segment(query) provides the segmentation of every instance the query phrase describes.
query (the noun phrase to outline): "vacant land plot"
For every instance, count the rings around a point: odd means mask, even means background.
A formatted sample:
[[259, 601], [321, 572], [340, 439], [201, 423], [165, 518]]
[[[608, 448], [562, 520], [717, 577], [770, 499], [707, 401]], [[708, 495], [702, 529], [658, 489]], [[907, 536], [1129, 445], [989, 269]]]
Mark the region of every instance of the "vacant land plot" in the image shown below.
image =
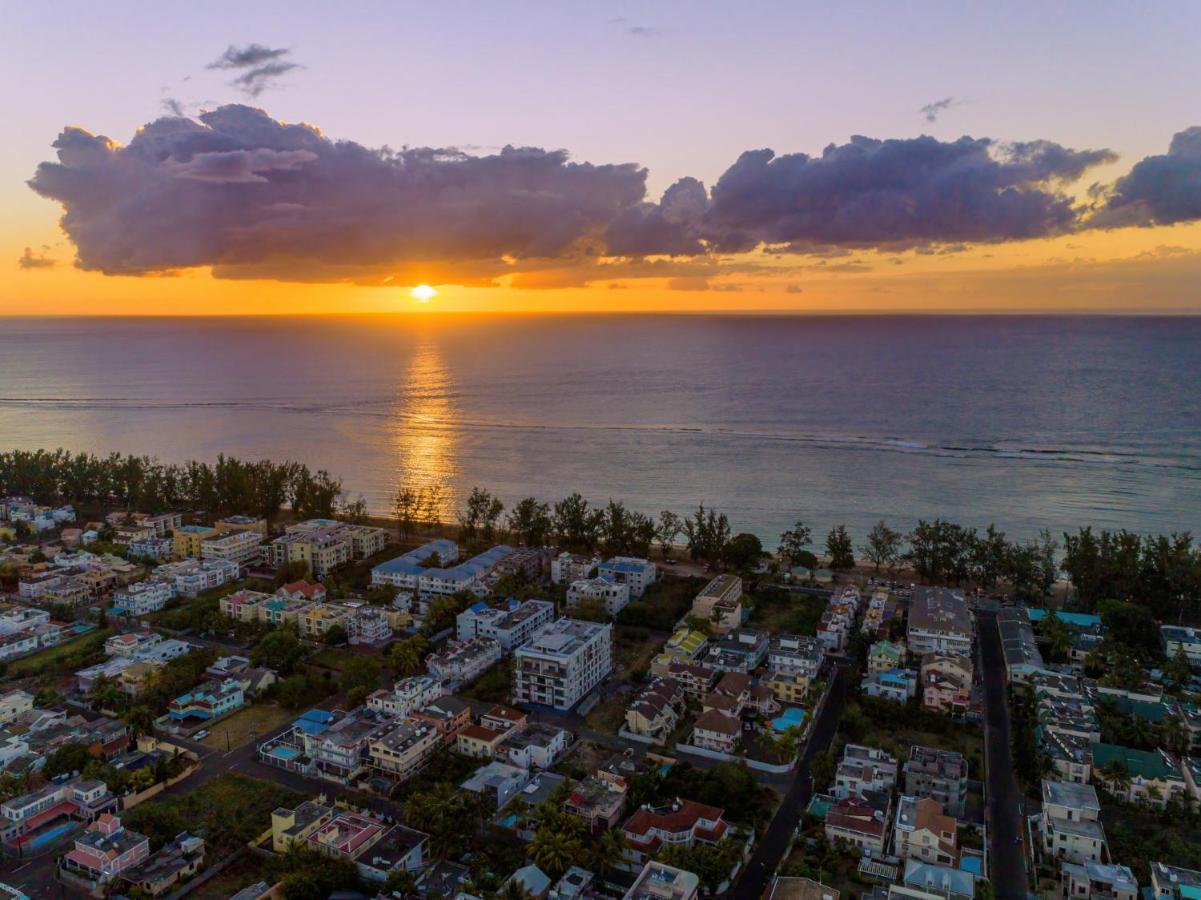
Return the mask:
[[649, 670], [650, 663], [656, 653], [662, 649], [666, 639], [660, 634], [635, 626], [617, 625], [613, 635], [614, 663], [614, 675], [619, 680], [625, 681]]
[[751, 608], [747, 621], [748, 626], [774, 633], [784, 632], [808, 635], [814, 635], [827, 602], [827, 598], [788, 591], [778, 588], [768, 588], [751, 596], [750, 600]]
[[103, 646], [105, 641], [113, 632], [109, 629], [100, 629], [85, 634], [62, 643], [9, 663], [7, 674], [14, 677], [22, 677], [30, 675], [50, 675], [70, 671], [85, 667], [103, 655]]
[[209, 735], [201, 742], [206, 746], [222, 750], [240, 747], [252, 740], [260, 740], [283, 729], [297, 714], [274, 704], [257, 704], [243, 709], [212, 727]]

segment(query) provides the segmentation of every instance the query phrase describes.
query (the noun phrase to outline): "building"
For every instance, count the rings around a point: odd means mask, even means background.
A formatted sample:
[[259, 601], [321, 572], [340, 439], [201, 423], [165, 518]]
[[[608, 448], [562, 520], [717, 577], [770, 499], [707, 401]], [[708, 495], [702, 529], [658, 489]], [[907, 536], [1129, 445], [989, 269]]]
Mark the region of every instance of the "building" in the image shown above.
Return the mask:
[[1161, 642], [1163, 646], [1165, 657], [1170, 660], [1182, 653], [1192, 668], [1201, 668], [1201, 629], [1183, 626], [1163, 625], [1161, 629]]
[[700, 880], [698, 876], [691, 872], [673, 867], [650, 859], [645, 865], [634, 883], [624, 895], [623, 900], [696, 900], [699, 896]]
[[171, 581], [150, 580], [134, 583], [113, 593], [113, 614], [131, 617], [138, 617], [161, 610], [175, 596], [175, 587]]
[[766, 661], [770, 645], [770, 637], [764, 632], [753, 629], [740, 627], [731, 631], [715, 643], [711, 644], [703, 660], [703, 664], [719, 671], [749, 673], [760, 666]]
[[241, 573], [238, 565], [227, 560], [204, 560], [186, 559], [180, 561], [159, 566], [153, 571], [157, 578], [171, 582], [177, 594], [193, 598], [203, 591], [237, 580]]
[[511, 599], [500, 607], [491, 607], [482, 602], [477, 602], [459, 615], [456, 620], [456, 636], [461, 642], [476, 637], [488, 637], [498, 642], [505, 653], [510, 653], [530, 639], [537, 630], [554, 619], [554, 604], [550, 601], [531, 599], [519, 602]]
[[711, 709], [702, 713], [695, 721], [690, 743], [695, 747], [716, 752], [732, 755], [738, 750], [742, 729], [741, 720], [716, 709]]
[[565, 811], [582, 819], [591, 833], [600, 833], [616, 827], [624, 808], [629, 785], [623, 777], [602, 768], [593, 775], [575, 784], [564, 805]]
[[146, 836], [124, 828], [119, 818], [106, 813], [93, 822], [82, 834], [75, 838], [73, 849], [63, 856], [60, 863], [62, 873], [96, 885], [106, 885], [136, 866], [149, 857], [149, 841]]
[[925, 862], [915, 859], [906, 860], [901, 884], [889, 885], [887, 897], [892, 900], [971, 900], [977, 895], [976, 875], [969, 871]]
[[356, 865], [360, 873], [367, 881], [384, 882], [393, 871], [409, 872], [418, 877], [424, 869], [429, 843], [429, 835], [402, 825], [395, 825], [356, 859]]
[[343, 605], [348, 610], [345, 619], [345, 626], [348, 634], [349, 644], [354, 645], [381, 646], [393, 638], [393, 630], [389, 613], [384, 609], [370, 605], [357, 603]]
[[964, 814], [966, 802], [968, 775], [968, 766], [965, 758], [957, 752], [915, 745], [910, 747], [909, 756], [903, 768], [905, 795], [917, 798], [929, 798], [938, 802], [948, 814], [959, 817]]
[[921, 696], [923, 708], [937, 712], [964, 715], [970, 709], [973, 673], [970, 657], [927, 654], [922, 657], [920, 673]]
[[524, 788], [530, 779], [529, 771], [520, 767], [493, 760], [474, 772], [469, 778], [460, 785], [461, 789], [480, 794], [493, 801], [497, 809], [501, 809]]
[[241, 622], [248, 623], [264, 621], [263, 614], [265, 610], [263, 604], [272, 599], [273, 595], [255, 591], [243, 589], [220, 598], [219, 603], [220, 611], [226, 616]]
[[819, 676], [825, 657], [824, 649], [817, 638], [790, 634], [779, 634], [770, 640], [767, 662], [769, 671], [773, 673], [800, 674], [810, 680], [814, 680]]
[[260, 558], [260, 547], [263, 537], [257, 530], [236, 530], [204, 538], [201, 542], [200, 558], [207, 560], [226, 560], [243, 568], [257, 562]]
[[304, 839], [304, 846], [309, 850], [328, 857], [356, 860], [381, 840], [388, 826], [375, 818], [343, 810], [335, 810], [332, 816], [325, 822], [312, 830]]
[[399, 588], [414, 591], [418, 590], [420, 577], [425, 570], [427, 563], [435, 563], [438, 568], [457, 562], [459, 555], [458, 547], [453, 540], [436, 539], [394, 559], [376, 566], [372, 570], [372, 583], [378, 585], [389, 585]]
[[34, 696], [23, 690], [13, 689], [0, 694], [0, 724], [8, 724], [24, 713], [32, 710], [34, 703]]
[[346, 630], [347, 622], [347, 612], [344, 608], [330, 604], [316, 603], [307, 603], [304, 609], [299, 611], [297, 617], [298, 632], [301, 637], [317, 641], [323, 641], [327, 633], [336, 626]]
[[348, 784], [368, 772], [371, 765], [369, 749], [374, 741], [392, 728], [396, 723], [394, 718], [366, 707], [360, 707], [319, 730], [307, 743], [311, 758], [313, 772], [318, 776], [337, 783]]
[[835, 780], [830, 793], [839, 800], [861, 795], [867, 792], [890, 792], [897, 781], [898, 764], [895, 758], [879, 749], [855, 744], [846, 744], [843, 756], [836, 769]]
[[653, 562], [640, 558], [619, 556], [602, 562], [598, 567], [598, 576], [603, 578], [607, 576], [612, 582], [627, 585], [630, 600], [641, 598], [646, 589], [656, 580], [657, 569]]
[[453, 744], [457, 733], [471, 723], [471, 708], [469, 704], [453, 696], [444, 696], [411, 713], [411, 718], [431, 725], [439, 734], [444, 744]]
[[898, 802], [893, 841], [895, 855], [904, 859], [915, 859], [928, 863], [953, 867], [958, 865], [960, 853], [957, 838], [957, 823], [956, 818], [945, 814], [941, 805], [933, 799], [902, 796]]
[[333, 818], [334, 809], [322, 802], [304, 801], [294, 809], [278, 808], [271, 813], [272, 850], [278, 854], [285, 854], [294, 845], [304, 846], [308, 836]]
[[885, 640], [873, 643], [869, 651], [867, 672], [873, 674], [903, 667], [906, 661], [906, 650], [904, 645]]
[[400, 782], [407, 780], [419, 772], [442, 743], [442, 736], [437, 729], [430, 724], [416, 719], [407, 719], [398, 723], [372, 740], [368, 745], [368, 755], [372, 766], [377, 773]]
[[799, 706], [806, 702], [812, 681], [806, 676], [798, 673], [772, 672], [767, 675], [762, 684], [769, 689], [778, 701], [784, 705]]
[[764, 900], [840, 900], [840, 891], [812, 879], [801, 877], [790, 877], [776, 875]]
[[1000, 610], [996, 619], [1002, 647], [1007, 679], [1008, 683], [1027, 684], [1035, 674], [1041, 673], [1045, 668], [1036, 640], [1028, 612], [1024, 607], [1007, 607]]
[[90, 823], [117, 808], [118, 800], [103, 781], [89, 780], [78, 776], [68, 779], [58, 779], [37, 789], [9, 799], [0, 806], [0, 835], [5, 843], [14, 844], [19, 837], [33, 833], [43, 833], [58, 826], [62, 820]]
[[599, 556], [588, 557], [563, 551], [551, 561], [551, 581], [555, 584], [569, 584], [576, 580], [592, 577], [602, 561]]
[[139, 864], [123, 872], [121, 878], [149, 897], [159, 897], [169, 892], [171, 888], [194, 875], [203, 866], [205, 855], [205, 841], [184, 831]]
[[537, 631], [530, 640], [515, 651], [513, 696], [515, 701], [549, 706], [562, 711], [570, 710], [612, 671], [612, 625], [561, 618]]
[[[461, 563], [455, 563], [459, 555], [457, 546], [451, 541], [439, 539], [428, 543], [402, 556], [372, 568], [372, 583], [390, 585], [401, 589], [417, 591], [421, 596], [448, 596], [458, 592], [482, 587], [484, 580], [502, 560], [512, 552], [512, 548], [503, 545], [495, 547]], [[428, 565], [432, 560], [438, 565]]]
[[624, 731], [629, 735], [640, 737], [652, 743], [664, 744], [677, 726], [685, 700], [684, 692], [674, 679], [660, 677], [642, 690], [626, 710]]
[[869, 850], [882, 856], [887, 846], [889, 825], [891, 817], [891, 795], [885, 791], [868, 791], [864, 793], [841, 799], [829, 807], [825, 821], [825, 834], [831, 842], [841, 840], [861, 850]]
[[221, 681], [209, 681], [174, 699], [168, 706], [167, 717], [174, 722], [183, 722], [193, 719], [205, 722], [221, 717], [243, 706], [245, 699], [243, 682], [235, 678], [228, 678]]
[[[1181, 770], [1175, 759], [1163, 751], [1143, 751], [1095, 741], [1092, 745], [1092, 776], [1102, 781], [1110, 792], [1126, 802], [1147, 804], [1162, 809], [1169, 801], [1184, 797], [1187, 789]], [[1123, 769], [1128, 784], [1119, 784], [1109, 773], [1118, 768]]]
[[722, 809], [684, 799], [670, 805], [652, 809], [644, 808], [637, 810], [621, 827], [627, 843], [627, 860], [639, 864], [658, 853], [665, 845], [690, 847], [700, 844], [716, 844], [731, 831], [723, 817], [724, 813]]
[[429, 673], [451, 685], [453, 689], [473, 682], [492, 666], [501, 661], [502, 655], [500, 644], [491, 638], [478, 637], [460, 642], [450, 642], [445, 650], [427, 657], [426, 664]]
[[141, 539], [130, 541], [126, 549], [126, 554], [128, 558], [155, 561], [162, 561], [171, 557], [174, 549], [174, 538], [166, 537], [149, 536]]
[[1082, 898], [1086, 900], [1138, 900], [1140, 895], [1138, 882], [1131, 869], [1125, 865], [1090, 863], [1084, 864], [1062, 863], [1060, 874], [1064, 898]]
[[630, 601], [630, 584], [615, 581], [610, 575], [603, 574], [594, 578], [577, 580], [571, 583], [566, 593], [566, 605], [568, 610], [574, 610], [582, 603], [595, 601], [609, 616], [616, 616]]
[[447, 693], [444, 681], [432, 675], [421, 675], [401, 679], [396, 682], [392, 689], [380, 689], [370, 694], [366, 703], [369, 707], [397, 718], [401, 718], [439, 699]]
[[1150, 897], [1154, 900], [1184, 900], [1201, 896], [1201, 872], [1156, 861], [1150, 864], [1151, 878]]
[[201, 546], [204, 539], [217, 536], [220, 532], [214, 527], [195, 524], [190, 524], [173, 529], [173, 554], [179, 558], [199, 558], [201, 554]]
[[243, 515], [231, 515], [216, 521], [215, 526], [220, 532], [254, 531], [264, 538], [268, 535], [268, 524], [266, 519]]
[[861, 684], [861, 688], [864, 695], [903, 704], [917, 695], [917, 673], [909, 669], [895, 669], [865, 676]]
[[708, 645], [708, 637], [702, 632], [684, 627], [676, 630], [668, 640], [663, 649], [652, 661], [650, 668], [653, 674], [661, 677], [669, 675], [670, 666], [675, 663], [693, 664], [703, 655]]
[[742, 610], [743, 583], [741, 578], [735, 575], [723, 574], [715, 577], [697, 594], [692, 603], [691, 616], [710, 623], [711, 631], [716, 634], [725, 634], [742, 624]]
[[505, 761], [527, 770], [536, 769], [549, 769], [567, 750], [571, 742], [571, 735], [568, 731], [548, 724], [533, 723], [524, 728], [509, 732], [497, 748], [496, 755]]
[[963, 593], [946, 588], [919, 586], [914, 589], [908, 620], [907, 643], [910, 652], [921, 655], [931, 653], [943, 655], [970, 656], [973, 637], [972, 619]]
[[1039, 829], [1042, 836], [1042, 851], [1045, 856], [1057, 860], [1080, 864], [1101, 862], [1108, 858], [1107, 844], [1103, 827], [1100, 820], [1101, 806], [1093, 785], [1069, 783], [1044, 778], [1042, 785], [1043, 806], [1039, 819]]
[[709, 667], [705, 665], [696, 665], [681, 663], [671, 663], [668, 668], [668, 677], [677, 682], [688, 698], [699, 702], [704, 695], [709, 693], [719, 674], [718, 670]]

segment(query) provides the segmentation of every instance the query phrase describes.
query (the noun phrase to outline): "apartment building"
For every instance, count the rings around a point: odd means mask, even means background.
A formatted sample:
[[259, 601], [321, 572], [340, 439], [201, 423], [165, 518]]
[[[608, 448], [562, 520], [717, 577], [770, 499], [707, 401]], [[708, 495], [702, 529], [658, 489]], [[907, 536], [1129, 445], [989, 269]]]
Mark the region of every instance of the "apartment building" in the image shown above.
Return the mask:
[[914, 589], [908, 620], [907, 641], [910, 652], [922, 655], [929, 653], [941, 655], [970, 656], [973, 637], [972, 619], [963, 593], [946, 588], [919, 586]]
[[173, 553], [178, 558], [199, 558], [201, 554], [202, 544], [205, 539], [218, 536], [220, 532], [214, 527], [203, 525], [191, 524], [173, 529]]
[[623, 777], [604, 769], [599, 769], [595, 774], [576, 783], [564, 804], [565, 811], [582, 819], [591, 834], [606, 831], [616, 826], [623, 810], [629, 786]]
[[825, 822], [825, 834], [831, 842], [841, 840], [854, 847], [882, 855], [887, 847], [889, 827], [891, 818], [891, 794], [886, 791], [869, 791], [841, 799], [828, 809]]
[[6, 724], [11, 722], [19, 716], [33, 708], [34, 696], [23, 690], [13, 689], [0, 694], [0, 724]]
[[314, 603], [308, 603], [303, 611], [299, 612], [297, 619], [298, 630], [301, 637], [317, 641], [322, 641], [327, 633], [336, 626], [347, 629], [347, 612], [344, 608], [332, 604]]
[[600, 575], [595, 578], [577, 580], [571, 583], [566, 593], [566, 603], [568, 610], [575, 610], [583, 601], [596, 601], [609, 616], [616, 616], [630, 601], [630, 584], [614, 581], [610, 575]]
[[204, 560], [186, 559], [181, 561], [162, 565], [154, 570], [155, 578], [171, 582], [176, 594], [193, 598], [203, 591], [237, 580], [240, 576], [240, 570], [238, 565], [227, 560]]
[[348, 784], [370, 769], [369, 748], [372, 743], [395, 725], [395, 720], [391, 717], [365, 707], [361, 707], [328, 725], [320, 727], [319, 732], [308, 741], [314, 773], [331, 781]]
[[907, 657], [907, 651], [903, 644], [896, 643], [886, 640], [873, 643], [869, 651], [867, 663], [867, 674], [876, 674], [881, 672], [903, 667]]
[[226, 560], [244, 568], [260, 560], [260, 547], [263, 537], [257, 530], [237, 530], [208, 537], [201, 541], [200, 558], [207, 560]]
[[628, 586], [630, 600], [641, 598], [646, 589], [656, 580], [657, 570], [655, 565], [647, 559], [619, 556], [602, 562], [598, 567], [598, 577], [607, 577], [614, 582]]
[[1045, 666], [1036, 642], [1034, 631], [1027, 610], [1023, 607], [1008, 607], [1000, 610], [997, 616], [997, 625], [1000, 637], [1006, 672], [1007, 682], [1019, 684], [1028, 684], [1034, 675], [1044, 671]]
[[43, 829], [60, 819], [88, 823], [117, 808], [118, 800], [103, 781], [86, 779], [78, 776], [65, 780], [52, 782], [37, 789], [11, 798], [0, 805], [0, 839], [9, 844], [20, 836], [35, 830]]
[[564, 711], [569, 710], [612, 671], [612, 625], [561, 618], [537, 631], [528, 642], [514, 651], [514, 701], [545, 705]]
[[916, 696], [918, 677], [917, 673], [909, 669], [895, 669], [865, 676], [861, 683], [862, 693], [866, 696], [882, 699], [901, 704]]
[[266, 519], [243, 515], [231, 515], [218, 520], [214, 524], [217, 529], [223, 532], [246, 531], [254, 531], [264, 538], [268, 535], [268, 524]]
[[674, 663], [695, 664], [704, 654], [708, 646], [708, 636], [702, 632], [685, 627], [676, 630], [666, 643], [663, 650], [653, 658], [650, 668], [652, 673], [661, 677], [669, 675], [670, 666]]
[[716, 634], [725, 634], [742, 624], [742, 611], [743, 583], [741, 578], [735, 575], [723, 574], [715, 577], [697, 594], [692, 603], [691, 616], [709, 622], [712, 632]]
[[347, 610], [345, 626], [347, 630], [349, 643], [353, 645], [382, 646], [393, 638], [392, 617], [386, 610], [365, 604], [342, 604]]
[[404, 717], [444, 696], [448, 692], [442, 680], [432, 675], [420, 675], [401, 679], [390, 689], [381, 689], [374, 692], [368, 697], [367, 705], [371, 708], [398, 718]]
[[491, 607], [480, 601], [458, 615], [456, 622], [456, 636], [461, 642], [477, 636], [490, 638], [498, 642], [505, 653], [509, 653], [528, 641], [536, 631], [554, 619], [554, 604], [550, 601], [531, 599], [519, 602], [511, 599], [499, 607]]
[[774, 673], [798, 674], [812, 680], [819, 676], [825, 657], [824, 649], [816, 638], [784, 633], [771, 638], [767, 658], [768, 669]]
[[964, 814], [967, 793], [968, 767], [965, 757], [956, 752], [916, 745], [910, 747], [909, 756], [903, 768], [905, 794], [919, 799], [928, 798], [937, 801], [948, 814], [958, 817]]
[[1201, 896], [1201, 872], [1157, 861], [1150, 864], [1151, 876], [1150, 897], [1154, 900], [1182, 900]]
[[268, 562], [278, 568], [291, 563], [304, 563], [314, 578], [322, 578], [354, 559], [352, 542], [348, 536], [342, 533], [337, 523], [327, 527], [299, 528], [293, 526], [283, 535], [272, 541], [267, 547], [265, 555]]
[[536, 769], [550, 769], [567, 750], [571, 742], [571, 735], [567, 730], [547, 724], [533, 723], [525, 728], [508, 733], [496, 750], [496, 756], [504, 761], [527, 770]]
[[512, 548], [500, 545], [460, 563], [458, 546], [452, 541], [440, 539], [428, 543], [395, 559], [379, 564], [372, 569], [372, 583], [379, 585], [389, 585], [405, 590], [416, 591], [422, 596], [447, 596], [463, 590], [474, 590], [481, 586], [496, 565], [512, 552]]
[[634, 883], [624, 895], [622, 900], [696, 900], [700, 895], [700, 880], [697, 874], [649, 859], [645, 864]]
[[60, 859], [60, 872], [93, 885], [107, 885], [127, 871], [138, 865], [150, 855], [148, 838], [144, 835], [125, 828], [118, 817], [106, 813], [93, 822], [84, 832], [75, 838], [73, 848]]
[[127, 557], [134, 559], [157, 561], [165, 560], [173, 554], [174, 548], [173, 538], [152, 536], [137, 540], [130, 541], [127, 546]]
[[114, 592], [112, 610], [113, 614], [135, 617], [149, 614], [161, 610], [176, 595], [174, 582], [156, 579], [134, 583]]
[[[1093, 776], [1101, 781], [1111, 793], [1128, 803], [1144, 803], [1161, 809], [1170, 801], [1182, 798], [1187, 794], [1187, 787], [1180, 767], [1176, 759], [1162, 750], [1143, 751], [1112, 744], [1094, 742], [1092, 746], [1092, 764]], [[1105, 774], [1116, 765], [1123, 766], [1129, 780], [1128, 784], [1119, 784]]]
[[1101, 862], [1108, 858], [1107, 842], [1100, 819], [1101, 807], [1096, 791], [1092, 785], [1068, 783], [1044, 778], [1042, 785], [1043, 806], [1039, 820], [1039, 829], [1042, 836], [1042, 851], [1048, 858], [1080, 864]]
[[702, 661], [704, 665], [722, 672], [732, 672], [749, 673], [760, 666], [766, 661], [770, 645], [770, 639], [767, 633], [753, 629], [741, 627], [731, 631], [715, 643], [710, 644], [708, 651]]
[[1126, 865], [1089, 863], [1083, 865], [1065, 862], [1061, 864], [1060, 879], [1064, 898], [1083, 898], [1087, 900], [1137, 900], [1140, 896], [1138, 881], [1132, 870]]
[[260, 621], [261, 608], [264, 603], [272, 599], [273, 595], [255, 591], [243, 589], [219, 598], [219, 608], [223, 615], [241, 622], [248, 623]]
[[405, 781], [417, 774], [425, 765], [433, 754], [442, 744], [442, 736], [437, 729], [428, 723], [415, 719], [405, 719], [377, 736], [368, 745], [368, 756], [372, 767], [383, 776], [398, 781]]
[[594, 571], [599, 567], [601, 560], [599, 556], [585, 556], [564, 551], [554, 558], [551, 563], [551, 581], [555, 584], [567, 584], [580, 579], [591, 577]]
[[429, 673], [448, 683], [453, 689], [471, 683], [492, 666], [501, 661], [502, 657], [501, 647], [497, 641], [483, 636], [459, 642], [450, 642], [445, 650], [427, 657], [426, 666]]
[[870, 791], [885, 792], [891, 791], [897, 781], [898, 763], [895, 758], [879, 749], [855, 744], [846, 744], [843, 756], [836, 769], [835, 780], [830, 792], [837, 799], [853, 797]]

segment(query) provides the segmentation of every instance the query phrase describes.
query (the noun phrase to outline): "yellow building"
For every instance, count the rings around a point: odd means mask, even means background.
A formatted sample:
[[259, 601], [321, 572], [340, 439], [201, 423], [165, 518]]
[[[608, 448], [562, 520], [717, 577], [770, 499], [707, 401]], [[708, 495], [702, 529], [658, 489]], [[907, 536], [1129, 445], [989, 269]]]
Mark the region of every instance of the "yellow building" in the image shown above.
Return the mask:
[[780, 702], [787, 705], [803, 705], [810, 687], [810, 680], [807, 676], [797, 673], [776, 672], [772, 674], [765, 684]]
[[272, 844], [274, 852], [284, 854], [295, 843], [305, 841], [308, 836], [333, 819], [334, 809], [322, 803], [311, 801], [305, 801], [293, 810], [280, 808], [272, 811]]
[[315, 639], [322, 639], [331, 628], [337, 625], [346, 628], [346, 613], [344, 609], [324, 604], [311, 604], [308, 609], [299, 615], [297, 619], [300, 636]]
[[199, 558], [201, 554], [201, 544], [205, 539], [218, 536], [221, 532], [217, 529], [209, 526], [197, 525], [185, 525], [173, 531], [173, 551], [178, 558]]

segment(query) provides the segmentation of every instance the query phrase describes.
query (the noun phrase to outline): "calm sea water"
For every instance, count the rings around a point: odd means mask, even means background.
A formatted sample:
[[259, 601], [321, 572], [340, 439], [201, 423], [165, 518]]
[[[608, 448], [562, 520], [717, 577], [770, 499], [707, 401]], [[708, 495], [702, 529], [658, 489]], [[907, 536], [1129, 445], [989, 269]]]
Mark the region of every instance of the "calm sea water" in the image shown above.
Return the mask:
[[1201, 319], [1049, 317], [777, 317], [600, 316], [588, 317], [165, 319], [0, 319], [0, 447], [139, 452], [174, 461], [227, 455], [297, 459], [331, 471], [381, 512], [398, 484], [444, 484], [455, 498], [480, 483], [509, 501], [529, 493], [552, 501], [576, 489], [600, 502], [613, 496], [652, 514], [668, 507], [684, 513], [700, 500], [726, 510], [735, 526], [771, 540], [800, 516], [821, 532], [843, 521], [860, 537], [877, 518], [905, 528], [918, 518], [940, 516], [976, 526], [996, 521], [1012, 535], [1033, 536], [1042, 526], [1058, 530], [1086, 523], [1145, 531], [1201, 529]]

